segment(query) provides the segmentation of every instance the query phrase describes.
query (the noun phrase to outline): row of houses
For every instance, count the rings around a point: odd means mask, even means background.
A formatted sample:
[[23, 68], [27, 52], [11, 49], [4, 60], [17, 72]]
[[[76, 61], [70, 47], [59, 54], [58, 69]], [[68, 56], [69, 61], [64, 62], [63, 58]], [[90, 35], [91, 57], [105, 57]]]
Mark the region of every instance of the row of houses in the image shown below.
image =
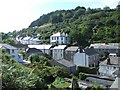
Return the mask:
[[36, 36], [31, 35], [31, 36], [22, 35], [18, 35], [17, 37], [16, 35], [16, 43], [27, 44], [42, 44], [42, 40], [39, 40], [38, 37], [40, 35], [34, 35]]
[[[28, 35], [30, 36], [24, 35], [17, 35], [16, 38], [16, 43], [26, 44], [30, 44], [31, 46], [31, 44], [38, 45], [43, 43], [44, 42], [37, 37], [41, 36], [38, 34], [36, 35]], [[53, 44], [51, 45], [56, 44], [60, 45], [63, 44], [67, 44], [65, 45], [69, 44], [69, 38], [67, 33], [61, 32], [57, 32], [59, 33], [53, 33], [50, 37], [50, 44]]]
[[[59, 46], [45, 45], [20, 45], [20, 44], [12, 46], [7, 44], [0, 44], [0, 48], [4, 48], [17, 62], [25, 64], [31, 62], [24, 60], [23, 56], [18, 52], [25, 51], [26, 51], [26, 55], [27, 57], [32, 54], [36, 54], [39, 55], [43, 54], [47, 54], [51, 55], [54, 60], [52, 63], [53, 66], [62, 66], [66, 68], [70, 73], [75, 73], [77, 68], [77, 66], [82, 66], [91, 67], [98, 65], [99, 59], [99, 53], [93, 48], [88, 48], [82, 49], [77, 46], [57, 45]], [[118, 80], [120, 76], [120, 57], [114, 56], [110, 56], [104, 61], [100, 62], [99, 67], [99, 74], [96, 76], [100, 76], [98, 77], [100, 78], [91, 76], [86, 78], [86, 82], [89, 83], [97, 83], [106, 87], [110, 87], [111, 89], [119, 87], [117, 79]]]
[[[61, 45], [54, 46], [50, 44], [51, 45], [24, 45], [18, 44], [13, 46], [6, 44], [0, 44], [1, 49], [2, 48], [5, 48], [9, 53], [10, 55], [14, 57], [15, 60], [19, 62], [23, 62], [23, 56], [19, 54], [20, 51], [24, 51], [28, 52], [28, 53], [27, 57], [28, 56], [32, 53], [41, 53], [50, 55], [56, 62], [61, 62], [62, 65], [62, 62], [64, 66], [64, 60], [67, 63], [71, 64], [71, 66], [88, 66], [86, 67], [94, 66], [98, 65], [99, 59], [99, 54], [100, 56], [99, 52], [97, 52], [96, 48], [90, 47], [92, 48], [88, 48], [82, 49], [77, 46], [73, 46]], [[105, 75], [109, 76], [116, 77], [116, 74], [114, 73], [117, 73], [119, 69], [120, 65], [119, 64], [119, 58], [116, 56], [110, 56], [110, 61], [109, 59], [110, 63], [111, 64], [107, 63], [108, 60], [106, 60], [102, 62], [100, 62], [99, 67], [100, 67], [99, 70], [100, 75]], [[66, 63], [66, 67], [68, 66]]]
[[104, 55], [106, 52], [109, 53], [111, 54], [109, 55], [120, 56], [120, 44], [118, 43], [94, 43], [96, 44], [91, 44], [90, 47], [93, 47], [100, 55]]
[[35, 48], [39, 49], [44, 53], [51, 55], [53, 59], [57, 61], [58, 60], [62, 60], [64, 59], [71, 62], [77, 66], [85, 66], [89, 67], [90, 66], [94, 66], [98, 65], [99, 59], [99, 55], [95, 50], [94, 48], [79, 49], [79, 47], [77, 46], [72, 46], [62, 45], [58, 45], [53, 47], [52, 45], [28, 45], [29, 48]]

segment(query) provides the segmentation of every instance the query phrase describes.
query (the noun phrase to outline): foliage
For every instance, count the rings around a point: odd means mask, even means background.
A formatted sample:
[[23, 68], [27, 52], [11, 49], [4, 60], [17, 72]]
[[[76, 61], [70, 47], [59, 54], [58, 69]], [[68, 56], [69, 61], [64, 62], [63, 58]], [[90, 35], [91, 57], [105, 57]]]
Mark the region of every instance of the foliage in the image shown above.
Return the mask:
[[102, 87], [101, 88], [99, 84], [94, 84], [91, 86], [91, 90], [103, 90]]
[[40, 61], [39, 56], [35, 54], [31, 54], [28, 58], [28, 59], [31, 63], [35, 62], [39, 62]]
[[79, 77], [81, 80], [85, 80], [87, 76], [85, 73], [79, 73]]
[[52, 84], [54, 87], [59, 88], [65, 88], [69, 87], [71, 83], [68, 82], [63, 79], [64, 78], [57, 77], [53, 83]]
[[33, 74], [33, 70], [30, 68], [23, 66], [25, 65], [20, 64], [15, 61], [14, 60], [10, 55], [3, 50], [2, 59], [3, 63], [2, 64], [2, 72], [3, 70], [2, 75], [2, 85], [3, 89], [13, 89], [11, 88], [17, 89], [28, 90], [30, 88], [38, 88], [42, 87], [43, 88], [47, 88], [47, 85], [43, 82], [42, 82], [41, 78], [34, 73]]
[[[82, 7], [79, 6], [74, 9], [68, 10], [59, 10], [45, 14], [41, 16], [36, 20], [32, 22], [28, 28], [20, 30], [19, 32], [15, 31], [11, 33], [5, 34], [3, 32], [3, 40], [4, 40], [8, 39], [11, 34], [13, 38], [20, 33], [24, 33], [24, 35], [39, 34], [40, 34], [39, 38], [43, 40], [44, 43], [49, 43], [49, 39], [51, 34], [54, 32], [63, 31], [69, 34], [70, 40], [71, 38], [71, 43], [69, 44], [77, 44], [77, 45], [85, 47], [92, 43], [98, 42], [102, 42], [106, 43], [110, 42], [112, 43], [119, 42], [120, 40], [119, 35], [119, 20], [120, 22], [119, 17], [120, 17], [118, 13], [119, 11], [119, 7], [118, 5], [115, 9], [111, 9], [107, 6], [102, 9], [100, 8], [96, 8], [94, 9]], [[8, 42], [7, 40], [6, 42]]]
[[79, 66], [77, 72], [78, 73], [82, 72], [82, 73], [95, 74], [97, 73], [99, 68], [97, 67], [87, 67]]

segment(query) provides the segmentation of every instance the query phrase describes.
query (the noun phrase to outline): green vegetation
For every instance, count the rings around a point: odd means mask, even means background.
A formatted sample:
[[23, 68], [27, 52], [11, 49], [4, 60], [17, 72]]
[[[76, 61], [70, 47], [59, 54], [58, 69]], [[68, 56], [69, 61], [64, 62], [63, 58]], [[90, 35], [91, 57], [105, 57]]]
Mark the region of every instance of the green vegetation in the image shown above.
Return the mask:
[[79, 74], [81, 72], [89, 74], [97, 74], [97, 72], [99, 68], [97, 67], [89, 67], [79, 66], [77, 72]]
[[70, 86], [72, 84], [70, 83], [65, 81], [63, 78], [57, 77], [53, 83], [51, 84], [53, 85], [57, 88], [66, 88]]
[[[10, 56], [3, 48], [2, 51], [2, 63], [1, 68], [2, 66], [2, 72], [0, 72], [0, 76], [2, 77], [2, 83], [3, 90], [15, 88], [13, 89], [28, 90], [31, 88], [39, 89], [39, 88], [43, 89], [43, 90], [48, 88], [48, 85], [52, 84], [55, 80], [57, 77], [58, 76], [62, 78], [63, 77], [65, 77], [65, 75], [69, 76], [67, 70], [65, 68], [61, 67], [52, 67], [49, 63], [49, 59], [43, 56], [39, 56], [36, 58], [34, 58], [32, 63], [25, 65], [20, 64], [13, 59], [12, 56]], [[66, 85], [69, 85], [67, 84], [69, 83], [65, 82]], [[65, 87], [64, 84], [63, 87]], [[2, 73], [2, 76], [1, 75]]]
[[92, 9], [90, 8], [81, 7], [79, 6], [74, 9], [68, 10], [56, 10], [58, 11], [48, 13], [41, 16], [36, 20], [31, 23], [29, 27], [20, 31], [8, 32], [10, 33], [4, 34], [4, 33], [2, 34], [3, 40], [9, 38], [10, 38], [11, 34], [13, 38], [14, 37], [19, 34], [31, 35], [32, 34], [40, 34], [39, 39], [41, 39], [45, 42], [43, 43], [49, 43], [49, 39], [51, 34], [59, 31], [63, 31], [69, 34], [71, 42], [71, 44], [75, 45], [76, 44], [84, 47], [92, 43], [99, 42], [109, 43], [110, 42], [119, 42], [120, 40], [120, 28], [119, 30], [120, 22], [120, 14], [118, 13], [120, 10], [119, 5], [115, 7], [117, 8], [111, 9], [108, 7], [104, 7], [103, 9], [99, 8]]
[[79, 73], [79, 77], [81, 80], [85, 80], [87, 76], [85, 73]]

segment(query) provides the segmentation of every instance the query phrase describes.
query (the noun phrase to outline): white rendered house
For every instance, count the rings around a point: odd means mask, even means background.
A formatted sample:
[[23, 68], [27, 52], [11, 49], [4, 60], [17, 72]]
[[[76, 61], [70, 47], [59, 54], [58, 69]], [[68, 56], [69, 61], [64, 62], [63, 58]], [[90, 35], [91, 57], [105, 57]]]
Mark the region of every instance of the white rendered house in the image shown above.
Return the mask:
[[[113, 77], [117, 77], [117, 75], [119, 72], [116, 71], [118, 71], [120, 70], [120, 63], [119, 65], [120, 61], [120, 57], [111, 57], [109, 58], [99, 64], [99, 71], [100, 75]], [[116, 72], [117, 72], [118, 73], [114, 73]], [[107, 60], [109, 59], [109, 61]]]
[[50, 36], [50, 43], [53, 44], [55, 43], [59, 45], [64, 44], [69, 44], [69, 38], [67, 32], [66, 35], [63, 31], [63, 33], [59, 32]]
[[19, 55], [18, 50], [17, 48], [8, 44], [0, 44], [1, 48], [4, 48], [16, 61], [21, 62], [22, 62], [22, 57]]
[[87, 48], [89, 49], [85, 49], [82, 51], [78, 50], [78, 52], [74, 54], [73, 59], [73, 63], [77, 66], [84, 66], [89, 67], [90, 66], [94, 66], [98, 65], [99, 58], [99, 54], [92, 48]]
[[59, 46], [55, 46], [52, 50], [52, 58], [56, 60], [59, 60], [64, 59], [65, 51], [66, 45], [57, 45]]

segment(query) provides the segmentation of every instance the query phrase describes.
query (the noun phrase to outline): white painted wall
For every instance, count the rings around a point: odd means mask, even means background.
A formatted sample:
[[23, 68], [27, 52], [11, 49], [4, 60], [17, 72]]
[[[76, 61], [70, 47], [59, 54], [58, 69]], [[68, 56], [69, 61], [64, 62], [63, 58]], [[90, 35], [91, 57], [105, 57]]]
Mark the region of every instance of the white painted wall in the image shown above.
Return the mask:
[[53, 54], [53, 59], [58, 60], [65, 58], [64, 57], [64, 50], [62, 49], [53, 49], [52, 54], [53, 52], [52, 56]]
[[88, 56], [84, 53], [77, 52], [77, 54], [76, 52], [74, 56], [73, 57], [73, 63], [77, 66], [89, 66], [88, 63]]
[[21, 62], [22, 62], [23, 58], [22, 56], [19, 56], [19, 53], [17, 49], [10, 49], [10, 54], [16, 61]]
[[78, 66], [84, 66], [89, 67], [89, 65], [92, 66], [96, 66], [98, 63], [99, 59], [99, 55], [97, 54], [88, 56], [87, 54], [78, 52], [74, 54], [73, 59], [73, 63]]
[[[51, 35], [50, 37], [50, 41], [51, 45], [54, 41], [57, 41], [57, 44], [68, 44], [69, 42], [69, 40], [68, 35], [60, 35], [56, 36], [52, 35], [54, 36]], [[67, 36], [67, 41], [66, 39]]]
[[48, 49], [38, 49], [40, 50], [44, 53], [46, 54], [50, 54], [50, 50]]
[[105, 65], [107, 66], [103, 65], [100, 65], [99, 67], [99, 71], [100, 75], [109, 76], [116, 77], [113, 75], [113, 71], [114, 72], [120, 68], [115, 68], [112, 66]]

